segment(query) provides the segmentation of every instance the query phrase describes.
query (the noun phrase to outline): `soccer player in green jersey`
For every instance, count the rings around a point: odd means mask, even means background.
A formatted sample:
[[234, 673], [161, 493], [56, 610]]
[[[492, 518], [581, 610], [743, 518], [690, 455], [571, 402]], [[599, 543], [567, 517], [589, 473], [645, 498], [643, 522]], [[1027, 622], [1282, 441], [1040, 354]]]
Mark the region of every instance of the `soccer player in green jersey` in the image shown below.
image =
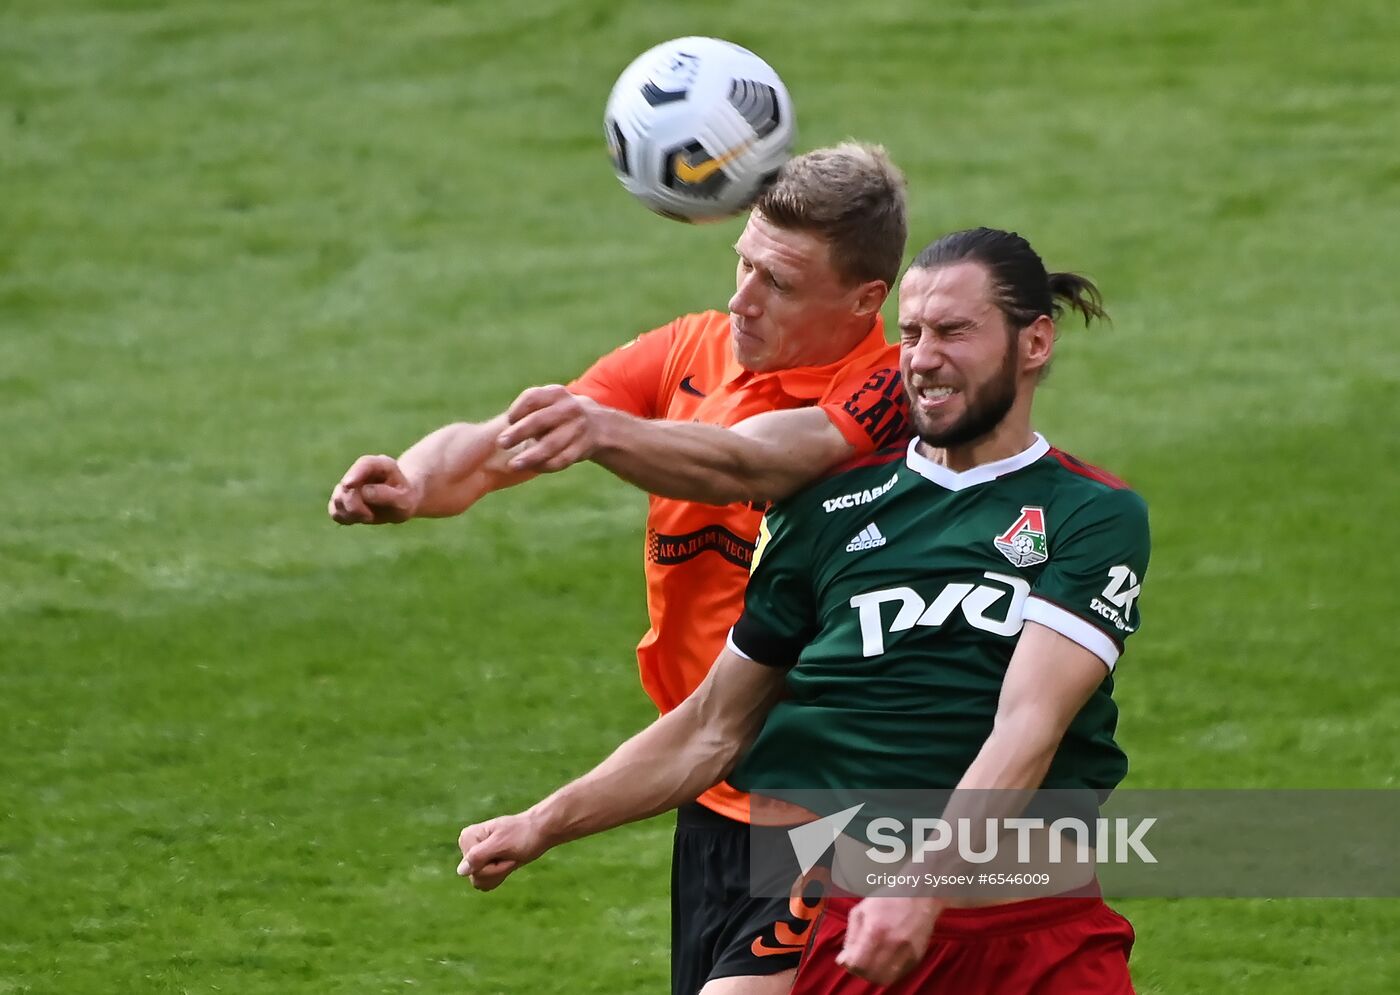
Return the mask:
[[[1026, 240], [1008, 231], [977, 229], [944, 236], [918, 255], [900, 285], [901, 369], [916, 435], [908, 445], [844, 468], [770, 510], [741, 616], [709, 677], [681, 706], [631, 739], [594, 770], [525, 811], [463, 829], [459, 871], [485, 890], [557, 844], [675, 807], [723, 777], [756, 791], [819, 787], [956, 789], [950, 810], [972, 789], [1113, 788], [1125, 774], [1126, 760], [1116, 744], [1112, 675], [1126, 638], [1139, 627], [1138, 599], [1149, 556], [1144, 502], [1116, 479], [1054, 448], [1031, 428], [1032, 399], [1055, 349], [1057, 319], [1066, 305], [1090, 319], [1104, 316], [1094, 284], [1074, 274], [1048, 272]], [[1132, 929], [1096, 897], [1014, 900], [968, 909], [932, 897], [831, 899], [792, 990], [803, 993], [940, 991], [1069, 995], [1086, 992], [1131, 993], [1127, 965]], [[765, 429], [744, 445], [782, 445], [781, 434]], [[818, 451], [819, 443], [797, 432], [791, 449]]]

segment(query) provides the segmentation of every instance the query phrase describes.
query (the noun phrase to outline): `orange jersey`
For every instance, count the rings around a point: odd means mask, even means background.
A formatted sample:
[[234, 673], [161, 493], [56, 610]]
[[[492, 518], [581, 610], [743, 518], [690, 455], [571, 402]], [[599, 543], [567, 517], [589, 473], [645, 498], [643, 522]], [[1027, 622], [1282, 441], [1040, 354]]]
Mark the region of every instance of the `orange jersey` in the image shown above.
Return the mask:
[[[819, 405], [861, 456], [885, 446], [905, 435], [907, 409], [898, 370], [898, 348], [885, 342], [882, 321], [844, 358], [830, 365], [756, 374], [743, 369], [732, 355], [729, 315], [713, 311], [683, 317], [643, 335], [599, 360], [569, 390], [640, 417], [701, 422], [728, 427], [761, 412]], [[662, 713], [672, 710], [700, 684], [725, 644], [728, 631], [743, 610], [743, 596], [763, 509], [743, 502], [720, 507], [652, 495], [648, 512], [645, 560], [650, 627], [637, 649], [642, 686]], [[722, 783], [700, 797], [702, 804], [728, 817], [749, 821], [748, 796]]]

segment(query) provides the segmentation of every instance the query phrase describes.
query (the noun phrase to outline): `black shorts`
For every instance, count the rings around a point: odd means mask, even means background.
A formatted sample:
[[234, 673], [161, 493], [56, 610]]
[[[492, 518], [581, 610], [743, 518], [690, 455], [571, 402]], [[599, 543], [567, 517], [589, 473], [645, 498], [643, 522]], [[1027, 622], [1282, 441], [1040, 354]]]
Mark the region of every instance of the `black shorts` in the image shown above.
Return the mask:
[[752, 897], [750, 883], [750, 827], [691, 802], [678, 810], [672, 862], [672, 995], [696, 995], [707, 981], [718, 978], [771, 975], [797, 967], [822, 902], [821, 895], [800, 892], [784, 899]]

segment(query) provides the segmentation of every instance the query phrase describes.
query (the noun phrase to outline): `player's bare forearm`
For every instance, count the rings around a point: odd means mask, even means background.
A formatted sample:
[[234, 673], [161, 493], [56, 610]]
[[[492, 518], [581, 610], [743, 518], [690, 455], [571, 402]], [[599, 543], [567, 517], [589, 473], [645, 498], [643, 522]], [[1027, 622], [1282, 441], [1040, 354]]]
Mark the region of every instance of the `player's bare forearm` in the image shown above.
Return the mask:
[[692, 422], [653, 420], [607, 407], [557, 384], [524, 390], [507, 412], [509, 426], [497, 439], [506, 448], [522, 447], [509, 461], [512, 468], [554, 473], [582, 460], [594, 460], [641, 489], [664, 496], [719, 505], [743, 501], [762, 502], [787, 497], [856, 451], [825, 413], [815, 408], [766, 412], [728, 428]]
[[[1027, 623], [1008, 669], [992, 731], [950, 797], [942, 817], [950, 823], [982, 828], [987, 821], [1017, 817], [1040, 788], [1068, 727], [1108, 673], [1104, 663], [1087, 650], [1057, 632], [1033, 622]], [[974, 834], [969, 846], [976, 851], [985, 842]]]
[[1042, 784], [1064, 732], [1044, 710], [1029, 704], [1003, 713], [999, 712], [993, 730], [960, 781], [958, 787], [971, 789], [1034, 790]]
[[691, 800], [727, 775], [755, 736], [783, 686], [783, 672], [744, 659], [725, 650], [699, 688], [676, 709], [663, 716], [621, 746], [592, 771], [544, 799], [526, 813], [538, 822], [540, 835], [550, 847], [664, 812]]
[[742, 501], [763, 502], [785, 498], [854, 453], [854, 449], [819, 408], [764, 413], [728, 428], [692, 422], [646, 420], [611, 410], [601, 419], [598, 445], [591, 458], [623, 479], [654, 494], [713, 504], [727, 504]]
[[398, 459], [400, 467], [419, 495], [413, 517], [448, 517], [461, 514], [487, 493], [520, 483], [533, 477], [534, 473], [509, 469], [507, 465], [508, 455], [499, 449], [496, 439], [506, 422], [503, 414], [483, 423], [454, 423], [435, 430], [405, 451]]
[[976, 788], [1034, 789], [1040, 786], [1069, 725], [1109, 673], [1103, 662], [1076, 642], [1036, 622], [1027, 622], [1007, 670], [991, 734], [958, 786]]
[[705, 680], [681, 705], [626, 742], [596, 768], [524, 812], [495, 818], [463, 828], [457, 842], [462, 855], [456, 871], [480, 891], [493, 890], [517, 870], [557, 845], [666, 811], [694, 798], [727, 774], [759, 731], [765, 717], [782, 692], [786, 673], [754, 662], [726, 649], [720, 654]]

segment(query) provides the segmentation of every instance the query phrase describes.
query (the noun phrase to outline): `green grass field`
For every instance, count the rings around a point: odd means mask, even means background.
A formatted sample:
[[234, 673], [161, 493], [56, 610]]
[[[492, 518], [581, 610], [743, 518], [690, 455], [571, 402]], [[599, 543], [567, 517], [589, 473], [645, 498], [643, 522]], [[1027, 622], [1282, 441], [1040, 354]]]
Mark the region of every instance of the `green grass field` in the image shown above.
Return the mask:
[[[1143, 602], [1146, 625], [1118, 673], [1131, 787], [1395, 787], [1400, 706], [1394, 564], [1400, 496], [1395, 260], [1400, 258], [1400, 142], [1393, 0], [1131, 0], [865, 0], [861, 3], [577, 2], [12, 0], [0, 5], [0, 434], [10, 490], [0, 558], [0, 993], [655, 992], [666, 985], [669, 822], [663, 818], [556, 852], [486, 897], [453, 875], [461, 825], [522, 806], [589, 765], [650, 717], [630, 654], [644, 623], [639, 552], [644, 498], [590, 466], [489, 499], [463, 519], [378, 530], [335, 528], [323, 514], [329, 487], [360, 452], [397, 451], [438, 423], [493, 414], [527, 384], [564, 379], [634, 332], [728, 299], [735, 223], [687, 229], [635, 207], [611, 176], [600, 132], [601, 104], [621, 66], [656, 40], [693, 32], [731, 37], [766, 54], [794, 92], [804, 149], [852, 136], [883, 141], [911, 178], [914, 248], [952, 228], [985, 223], [1024, 231], [1054, 267], [1088, 271], [1105, 290], [1116, 325], [1099, 333], [1068, 329], [1037, 419], [1053, 442], [1130, 479], [1152, 504], [1155, 554]], [[1397, 992], [1400, 902], [1140, 900], [1122, 904], [1138, 928], [1135, 973], [1145, 994]]]

